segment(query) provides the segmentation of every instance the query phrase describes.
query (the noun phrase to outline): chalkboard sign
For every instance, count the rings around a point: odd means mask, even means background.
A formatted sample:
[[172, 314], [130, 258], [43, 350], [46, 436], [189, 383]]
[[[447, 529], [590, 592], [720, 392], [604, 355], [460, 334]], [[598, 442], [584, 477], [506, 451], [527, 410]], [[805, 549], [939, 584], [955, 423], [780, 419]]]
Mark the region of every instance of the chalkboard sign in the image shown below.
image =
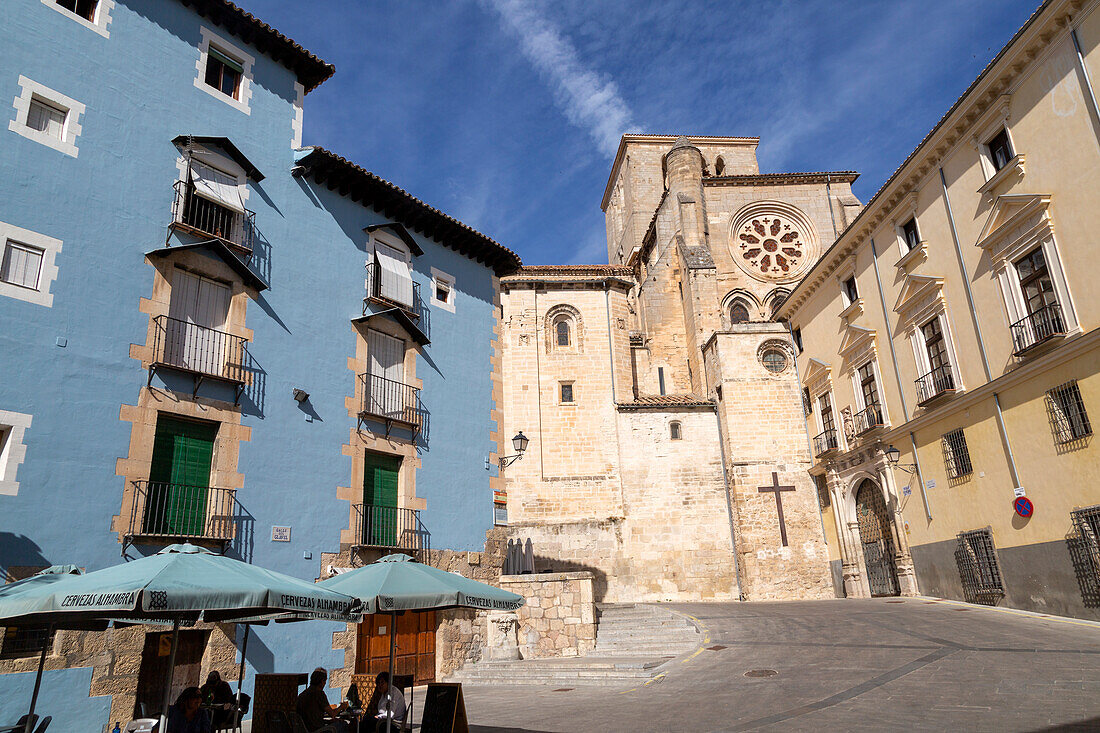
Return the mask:
[[427, 686], [420, 733], [469, 733], [468, 723], [460, 683], [432, 683]]

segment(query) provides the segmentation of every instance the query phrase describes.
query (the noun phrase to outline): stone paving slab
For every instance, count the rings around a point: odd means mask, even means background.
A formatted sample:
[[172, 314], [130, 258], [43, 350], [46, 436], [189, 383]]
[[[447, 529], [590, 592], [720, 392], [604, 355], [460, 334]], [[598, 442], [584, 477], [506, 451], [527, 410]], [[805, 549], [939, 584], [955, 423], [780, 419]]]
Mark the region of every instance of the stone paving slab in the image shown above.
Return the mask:
[[[859, 731], [908, 730], [997, 731], [1100, 730], [1100, 625], [942, 601], [906, 599], [901, 603], [875, 599], [772, 603], [676, 604], [671, 607], [697, 619], [707, 631], [707, 647], [725, 646], [673, 662], [660, 680], [625, 691], [578, 687], [564, 691], [538, 686], [463, 686], [472, 732], [559, 731]], [[745, 677], [745, 673], [757, 669], [775, 670], [774, 677]]]

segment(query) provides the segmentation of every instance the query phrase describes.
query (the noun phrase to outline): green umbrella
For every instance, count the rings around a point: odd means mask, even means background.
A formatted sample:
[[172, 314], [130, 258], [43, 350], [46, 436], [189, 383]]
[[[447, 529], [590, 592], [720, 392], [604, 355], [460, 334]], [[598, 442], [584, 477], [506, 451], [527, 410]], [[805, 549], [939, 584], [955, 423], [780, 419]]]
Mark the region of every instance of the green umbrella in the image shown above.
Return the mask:
[[361, 617], [358, 599], [312, 583], [226, 557], [190, 544], [169, 545], [157, 554], [82, 575], [65, 575], [54, 581], [42, 581], [19, 592], [0, 593], [0, 625], [17, 626], [50, 624], [62, 628], [84, 627], [93, 622], [173, 623], [173, 637], [163, 709], [167, 712], [180, 623], [201, 620], [220, 622], [258, 622], [292, 612], [295, 619], [317, 618], [356, 622]]
[[[363, 604], [362, 613], [386, 612], [391, 613], [389, 671], [388, 683], [392, 684], [395, 655], [395, 629], [397, 612], [408, 610], [435, 610], [460, 607], [490, 610], [516, 610], [524, 605], [525, 600], [522, 596], [446, 571], [417, 562], [402, 553], [386, 556], [371, 564], [343, 573], [322, 581], [318, 585], [358, 598]], [[387, 732], [392, 722], [391, 715], [387, 720]]]

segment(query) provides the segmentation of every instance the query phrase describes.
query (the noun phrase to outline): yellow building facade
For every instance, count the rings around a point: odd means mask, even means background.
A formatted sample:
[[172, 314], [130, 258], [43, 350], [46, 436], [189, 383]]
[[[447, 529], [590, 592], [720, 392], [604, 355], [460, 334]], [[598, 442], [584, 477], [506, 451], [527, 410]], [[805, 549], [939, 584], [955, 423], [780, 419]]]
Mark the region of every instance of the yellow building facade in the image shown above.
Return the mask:
[[1100, 80], [1100, 14], [1097, 3], [1051, 0], [1043, 4], [877, 193], [792, 292], [780, 310], [799, 348], [798, 367], [831, 557], [848, 596], [924, 594], [1081, 617], [1100, 618], [1100, 454], [1093, 440], [1092, 421], [1100, 419], [1100, 288], [1093, 267], [1100, 267], [1100, 200], [1100, 117], [1093, 85]]

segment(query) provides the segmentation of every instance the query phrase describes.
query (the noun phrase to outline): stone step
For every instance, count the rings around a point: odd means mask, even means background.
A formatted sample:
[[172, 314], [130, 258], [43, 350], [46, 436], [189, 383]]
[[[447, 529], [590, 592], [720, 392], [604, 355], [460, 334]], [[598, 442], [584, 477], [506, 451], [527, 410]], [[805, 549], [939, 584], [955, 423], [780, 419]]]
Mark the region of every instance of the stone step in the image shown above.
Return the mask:
[[609, 626], [601, 624], [598, 628], [598, 638], [621, 638], [625, 639], [646, 638], [693, 638], [699, 636], [698, 632], [693, 626], [671, 626], [659, 629], [615, 626]]

